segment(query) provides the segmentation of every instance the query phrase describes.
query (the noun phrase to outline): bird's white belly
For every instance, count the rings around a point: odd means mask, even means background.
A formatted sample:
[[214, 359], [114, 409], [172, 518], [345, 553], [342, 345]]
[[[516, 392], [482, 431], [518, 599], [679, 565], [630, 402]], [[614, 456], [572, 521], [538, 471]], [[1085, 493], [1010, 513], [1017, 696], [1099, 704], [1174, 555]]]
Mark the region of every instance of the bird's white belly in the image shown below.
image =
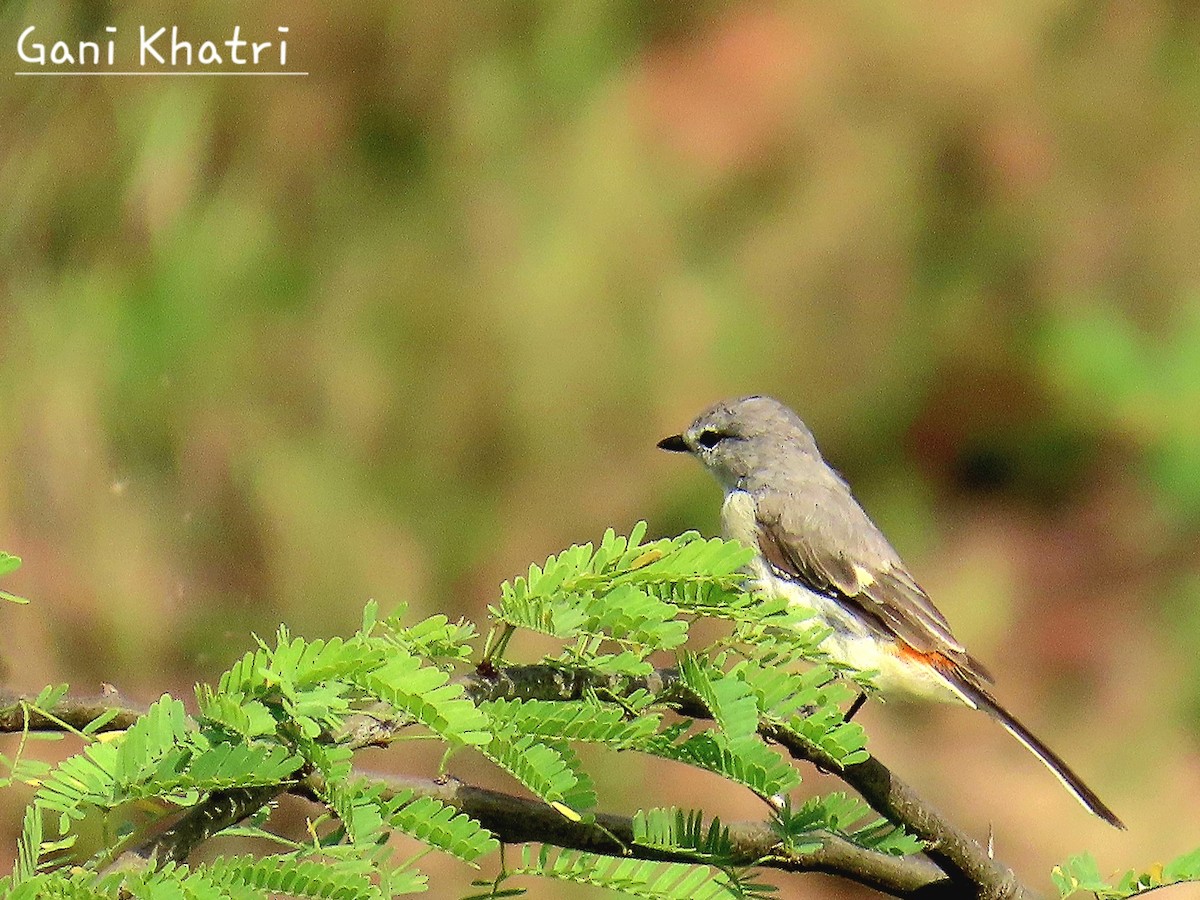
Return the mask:
[[[965, 703], [964, 698], [934, 669], [900, 653], [897, 642], [883, 640], [834, 599], [812, 591], [799, 584], [775, 576], [760, 554], [748, 566], [756, 588], [768, 594], [785, 597], [790, 603], [813, 612], [820, 621], [832, 629], [832, 633], [821, 643], [821, 649], [835, 661], [858, 671], [875, 672], [872, 681], [883, 694], [900, 695], [938, 702]], [[722, 507], [722, 521], [726, 536], [754, 547], [759, 545], [753, 497], [743, 491], [730, 491]]]
[[834, 600], [763, 571], [767, 566], [756, 560], [754, 564], [756, 586], [765, 592], [786, 597], [792, 604], [812, 611], [821, 622], [833, 630], [820, 646], [833, 660], [861, 672], [874, 672], [871, 681], [884, 695], [903, 696], [937, 702], [964, 703], [964, 699], [935, 668], [900, 653], [898, 642], [882, 639]]

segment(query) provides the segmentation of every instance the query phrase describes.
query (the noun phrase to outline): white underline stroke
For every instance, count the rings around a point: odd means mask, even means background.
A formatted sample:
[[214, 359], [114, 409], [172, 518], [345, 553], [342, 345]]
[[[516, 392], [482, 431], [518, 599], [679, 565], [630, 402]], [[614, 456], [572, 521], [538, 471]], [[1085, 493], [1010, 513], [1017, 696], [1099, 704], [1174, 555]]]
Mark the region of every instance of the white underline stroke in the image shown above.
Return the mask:
[[275, 76], [306, 76], [310, 73], [306, 71], [275, 71], [253, 72], [229, 71], [107, 71], [14, 71], [15, 76], [59, 77], [64, 76], [89, 77], [148, 77], [171, 76], [209, 77], [220, 76], [268, 77]]

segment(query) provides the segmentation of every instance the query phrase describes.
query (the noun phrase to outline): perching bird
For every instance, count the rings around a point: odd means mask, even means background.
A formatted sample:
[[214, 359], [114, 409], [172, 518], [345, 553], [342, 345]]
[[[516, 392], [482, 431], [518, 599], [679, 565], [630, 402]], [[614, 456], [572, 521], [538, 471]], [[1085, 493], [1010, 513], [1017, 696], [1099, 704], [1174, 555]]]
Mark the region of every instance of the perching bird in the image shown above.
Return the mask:
[[874, 682], [881, 692], [966, 705], [989, 714], [1044, 763], [1088, 810], [1118, 828], [1125, 828], [1117, 816], [1067, 764], [998, 703], [987, 687], [993, 678], [954, 636], [948, 623], [904, 565], [896, 551], [856, 501], [844, 479], [824, 461], [809, 429], [791, 409], [768, 397], [754, 396], [718, 403], [700, 414], [687, 430], [659, 441], [660, 449], [693, 454], [726, 490], [721, 517], [725, 534], [759, 550], [749, 567], [755, 587], [814, 611], [833, 632], [821, 646], [834, 659], [854, 669], [877, 671]]

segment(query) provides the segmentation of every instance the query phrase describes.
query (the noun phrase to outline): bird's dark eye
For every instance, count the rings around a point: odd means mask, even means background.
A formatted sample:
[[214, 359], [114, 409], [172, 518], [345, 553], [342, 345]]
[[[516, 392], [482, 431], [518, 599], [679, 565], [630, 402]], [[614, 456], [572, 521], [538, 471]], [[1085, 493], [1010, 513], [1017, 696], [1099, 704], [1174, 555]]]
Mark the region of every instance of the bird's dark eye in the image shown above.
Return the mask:
[[714, 430], [705, 430], [698, 436], [698, 443], [705, 448], [711, 449], [730, 435]]

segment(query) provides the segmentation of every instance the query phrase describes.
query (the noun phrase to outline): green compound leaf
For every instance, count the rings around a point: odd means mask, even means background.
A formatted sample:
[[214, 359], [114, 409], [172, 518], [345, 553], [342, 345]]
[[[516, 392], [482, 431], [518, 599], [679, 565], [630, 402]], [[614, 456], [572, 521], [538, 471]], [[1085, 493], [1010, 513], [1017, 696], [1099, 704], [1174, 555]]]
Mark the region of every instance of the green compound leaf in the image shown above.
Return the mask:
[[683, 810], [676, 808], [658, 808], [649, 810], [639, 810], [634, 816], [632, 826], [634, 842], [639, 845], [665, 851], [684, 851], [695, 854], [700, 859], [720, 864], [732, 856], [733, 849], [730, 841], [728, 828], [723, 827], [719, 819], [714, 817], [708, 827], [704, 827], [704, 813], [699, 810]]
[[412, 790], [404, 790], [392, 796], [385, 796], [387, 788], [383, 782], [359, 779], [347, 784], [340, 784], [328, 788], [323, 796], [341, 820], [351, 843], [372, 846], [381, 844], [387, 839], [389, 829], [397, 829], [435, 848], [473, 864], [476, 860], [498, 848], [499, 844], [493, 835], [472, 818], [433, 798], [416, 796]]
[[536, 795], [568, 818], [577, 821], [582, 817], [581, 812], [596, 806], [596, 797], [591, 779], [582, 769], [574, 752], [565, 746], [540, 741], [531, 735], [517, 733], [498, 724], [489, 743], [476, 748], [490, 760], [510, 773]]
[[348, 676], [363, 689], [411, 717], [444, 739], [458, 745], [486, 745], [490, 739], [488, 718], [465, 696], [462, 685], [450, 682], [450, 675], [438, 667], [423, 665], [419, 658], [397, 650], [383, 665], [373, 670], [353, 672]]
[[707, 866], [604, 857], [570, 850], [556, 850], [543, 845], [537, 853], [529, 845], [522, 848], [520, 865], [511, 871], [511, 875], [537, 875], [580, 884], [606, 888], [641, 900], [725, 900], [767, 896], [772, 888], [741, 881], [736, 874]]
[[493, 721], [517, 733], [558, 741], [575, 741], [605, 744], [615, 749], [634, 747], [651, 738], [657, 732], [661, 716], [653, 715], [627, 719], [623, 709], [615, 705], [602, 705], [585, 701], [559, 702], [532, 700], [499, 700], [482, 702], [480, 707]]
[[472, 818], [433, 798], [420, 796], [410, 802], [392, 801], [396, 809], [388, 815], [388, 821], [392, 826], [429, 845], [471, 863], [499, 848], [499, 843], [491, 833]]
[[758, 726], [758, 708], [755, 695], [749, 684], [733, 672], [724, 674], [709, 661], [695, 654], [684, 654], [679, 667], [681, 682], [703, 702], [731, 744], [754, 739]]
[[801, 779], [796, 769], [774, 750], [758, 740], [730, 742], [722, 732], [703, 731], [679, 740], [689, 722], [658, 734], [639, 744], [637, 749], [650, 754], [701, 768], [744, 786], [765, 799], [785, 794], [799, 784]]
[[1182, 855], [1165, 864], [1159, 865], [1142, 872], [1128, 870], [1109, 879], [1101, 874], [1098, 863], [1089, 852], [1072, 857], [1052, 870], [1051, 879], [1063, 899], [1082, 893], [1089, 893], [1099, 900], [1123, 900], [1141, 895], [1162, 887], [1185, 883], [1200, 882], [1200, 847]]
[[902, 829], [877, 816], [865, 803], [842, 792], [837, 792], [822, 796], [810, 798], [798, 809], [792, 809], [788, 804], [779, 810], [773, 825], [783, 843], [794, 851], [813, 850], [822, 846], [823, 833], [837, 834], [864, 848], [894, 855], [910, 855], [921, 851], [924, 846], [920, 840], [908, 834]]

